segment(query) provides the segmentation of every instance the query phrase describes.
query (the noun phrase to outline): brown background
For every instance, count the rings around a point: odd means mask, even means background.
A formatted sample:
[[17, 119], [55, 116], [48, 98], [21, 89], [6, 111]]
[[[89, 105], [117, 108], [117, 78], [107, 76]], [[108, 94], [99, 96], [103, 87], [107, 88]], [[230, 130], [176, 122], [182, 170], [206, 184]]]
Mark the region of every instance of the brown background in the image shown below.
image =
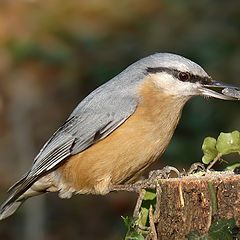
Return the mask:
[[[131, 63], [140, 58], [156, 52], [171, 52], [183, 55], [201, 64], [212, 77], [219, 80], [240, 85], [239, 75], [240, 53], [240, 2], [236, 0], [228, 1], [192, 1], [123, 0], [119, 1], [103, 0], [76, 1], [71, 0], [24, 0], [0, 0], [0, 7], [0, 200], [7, 198], [6, 189], [28, 170], [34, 157], [44, 143], [63, 122], [80, 100], [92, 90], [118, 73]], [[123, 238], [125, 230], [121, 215], [131, 215], [137, 195], [129, 193], [118, 193], [105, 196], [76, 196], [69, 200], [61, 200], [54, 194], [29, 200], [14, 216], [0, 223], [0, 239], [6, 240], [27, 239], [45, 240], [80, 239], [107, 239], [111, 240]], [[181, 122], [167, 151], [161, 159], [161, 163], [154, 167], [161, 167], [167, 164], [186, 168], [193, 162], [201, 160], [201, 143], [205, 136], [216, 136], [222, 131], [239, 130], [240, 115], [238, 102], [226, 102], [219, 100], [205, 100], [197, 96], [185, 106]], [[239, 156], [232, 156], [230, 161], [239, 160]]]

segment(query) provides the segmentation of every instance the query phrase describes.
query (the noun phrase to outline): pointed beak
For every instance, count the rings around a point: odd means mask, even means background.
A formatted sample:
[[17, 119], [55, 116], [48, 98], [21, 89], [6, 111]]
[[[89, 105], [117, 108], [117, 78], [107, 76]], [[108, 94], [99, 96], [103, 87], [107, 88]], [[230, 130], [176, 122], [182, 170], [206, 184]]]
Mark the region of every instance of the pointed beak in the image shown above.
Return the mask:
[[[214, 80], [212, 80], [207, 83], [208, 84], [203, 84], [201, 88], [198, 90], [200, 91], [202, 95], [216, 98], [226, 100], [240, 100], [240, 87], [229, 84], [222, 82]], [[222, 92], [218, 92], [211, 89], [209, 88], [218, 88], [223, 91]]]

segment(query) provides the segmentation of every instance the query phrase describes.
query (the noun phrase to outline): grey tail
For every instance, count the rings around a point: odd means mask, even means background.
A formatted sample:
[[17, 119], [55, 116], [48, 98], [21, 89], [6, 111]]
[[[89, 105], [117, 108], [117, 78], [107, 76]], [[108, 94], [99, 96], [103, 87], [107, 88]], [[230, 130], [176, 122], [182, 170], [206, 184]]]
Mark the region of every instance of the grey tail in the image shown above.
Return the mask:
[[14, 191], [8, 198], [0, 207], [0, 220], [2, 220], [8, 217], [14, 213], [21, 205], [26, 199], [33, 196], [38, 195], [44, 192], [31, 191], [29, 194], [27, 191], [32, 185], [35, 181], [36, 179], [33, 177], [29, 178], [29, 179], [26, 177], [22, 179], [12, 187], [11, 188], [10, 190], [14, 190]]
[[22, 200], [12, 202], [8, 204], [6, 200], [5, 204], [4, 202], [0, 209], [0, 220], [2, 220], [12, 215], [22, 204], [25, 200], [26, 199], [22, 199]]

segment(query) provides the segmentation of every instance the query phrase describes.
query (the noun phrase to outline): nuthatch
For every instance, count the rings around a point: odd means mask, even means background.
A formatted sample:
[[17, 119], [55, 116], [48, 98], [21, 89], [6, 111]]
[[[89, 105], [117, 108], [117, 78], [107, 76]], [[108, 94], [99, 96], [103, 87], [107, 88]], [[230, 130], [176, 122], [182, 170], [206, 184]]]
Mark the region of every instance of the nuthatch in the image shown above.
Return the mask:
[[73, 193], [84, 194], [108, 194], [115, 186], [134, 182], [148, 166], [161, 156], [168, 144], [179, 121], [184, 104], [193, 96], [200, 95], [227, 100], [234, 100], [235, 98], [209, 89], [209, 87], [240, 89], [234, 86], [213, 80], [199, 65], [183, 57], [174, 54], [164, 53], [156, 53], [140, 60], [128, 67], [118, 75], [92, 92], [76, 107], [67, 120], [50, 138], [37, 155], [29, 172], [11, 188], [12, 194], [2, 205], [0, 209], [0, 219], [4, 219], [14, 213], [17, 209], [27, 198], [47, 192], [53, 192], [58, 191], [61, 198], [70, 198]]

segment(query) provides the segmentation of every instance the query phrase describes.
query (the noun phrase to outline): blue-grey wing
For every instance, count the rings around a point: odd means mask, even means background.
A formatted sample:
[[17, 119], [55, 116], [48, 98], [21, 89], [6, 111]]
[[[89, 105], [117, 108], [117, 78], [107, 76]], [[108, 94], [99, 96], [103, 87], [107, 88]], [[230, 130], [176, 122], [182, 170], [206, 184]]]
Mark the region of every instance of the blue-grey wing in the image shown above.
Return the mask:
[[[135, 98], [132, 102], [128, 100], [128, 106], [126, 106], [125, 110], [120, 113], [116, 111], [119, 109], [104, 109], [104, 106], [100, 109], [91, 108], [82, 112], [76, 112], [75, 114], [71, 114], [69, 118], [65, 124], [56, 132], [50, 140], [39, 153], [35, 160], [32, 168], [28, 175], [38, 175], [51, 170], [64, 161], [68, 156], [76, 154], [83, 151], [92, 145], [106, 137], [125, 121], [129, 117], [133, 114], [137, 106]], [[125, 104], [122, 101], [121, 104]]]
[[118, 127], [132, 115], [136, 109], [139, 101], [141, 101], [137, 91], [145, 76], [142, 72], [142, 69], [134, 64], [128, 68], [111, 80], [95, 90], [84, 99], [74, 110], [67, 120], [53, 135], [43, 147], [35, 159], [32, 167], [30, 171], [11, 188], [10, 188], [13, 192], [7, 200], [1, 205], [0, 213], [4, 211], [5, 208], [15, 201], [35, 182], [43, 176], [52, 171], [65, 162], [69, 156], [76, 154], [83, 151], [92, 145], [106, 137]]
[[89, 105], [87, 108], [84, 104], [82, 108], [77, 107], [73, 112], [68, 119], [53, 135], [43, 147], [35, 159], [31, 170], [9, 190], [16, 190], [4, 204], [8, 204], [16, 200], [35, 182], [41, 177], [61, 165], [70, 156], [83, 151], [95, 143], [101, 140], [110, 134], [128, 118], [133, 114], [137, 106], [137, 102], [135, 98], [126, 97], [117, 102], [116, 98], [114, 104], [106, 104], [102, 103], [102, 107]]

